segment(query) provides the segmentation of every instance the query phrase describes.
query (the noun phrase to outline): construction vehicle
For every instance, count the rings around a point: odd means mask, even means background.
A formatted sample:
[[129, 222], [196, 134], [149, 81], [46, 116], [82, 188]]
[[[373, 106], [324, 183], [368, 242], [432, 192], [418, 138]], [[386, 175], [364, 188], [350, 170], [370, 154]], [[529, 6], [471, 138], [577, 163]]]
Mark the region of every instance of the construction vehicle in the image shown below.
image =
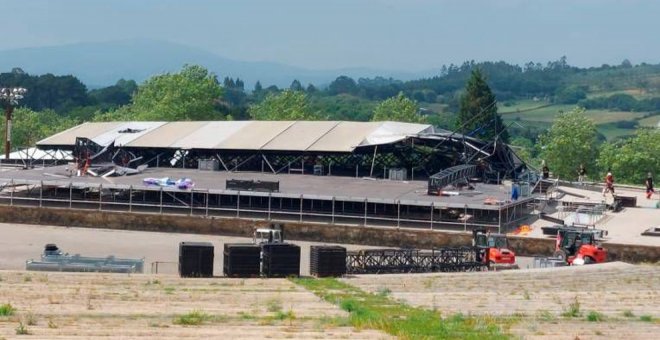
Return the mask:
[[473, 245], [475, 248], [477, 261], [486, 264], [490, 270], [518, 269], [518, 267], [515, 263], [515, 253], [510, 249], [506, 235], [495, 233], [491, 233], [485, 228], [473, 229]]
[[570, 265], [577, 265], [597, 263], [602, 263], [607, 261], [607, 250], [596, 243], [597, 231], [579, 228], [559, 228], [557, 232], [556, 248], [553, 256], [565, 261]]

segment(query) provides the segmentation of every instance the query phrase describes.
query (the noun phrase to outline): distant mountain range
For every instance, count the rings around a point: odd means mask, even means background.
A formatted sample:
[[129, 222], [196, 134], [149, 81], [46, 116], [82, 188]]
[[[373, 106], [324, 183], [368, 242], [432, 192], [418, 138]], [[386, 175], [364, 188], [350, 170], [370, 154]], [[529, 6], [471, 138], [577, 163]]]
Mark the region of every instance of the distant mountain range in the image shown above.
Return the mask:
[[326, 85], [341, 74], [355, 78], [380, 76], [406, 80], [435, 75], [434, 71], [420, 72], [404, 72], [363, 68], [351, 68], [327, 70], [313, 70], [272, 62], [256, 62], [232, 60], [201, 49], [179, 44], [154, 40], [124, 40], [120, 41], [85, 43], [55, 46], [26, 48], [0, 51], [0, 72], [8, 72], [16, 66], [31, 74], [52, 73], [58, 75], [74, 75], [91, 88], [111, 85], [121, 78], [132, 79], [140, 82], [155, 74], [178, 71], [184, 64], [199, 64], [214, 72], [222, 80], [225, 76], [242, 78], [250, 90], [258, 79], [264, 87], [271, 85], [287, 88], [295, 78], [305, 84], [312, 83], [318, 86]]

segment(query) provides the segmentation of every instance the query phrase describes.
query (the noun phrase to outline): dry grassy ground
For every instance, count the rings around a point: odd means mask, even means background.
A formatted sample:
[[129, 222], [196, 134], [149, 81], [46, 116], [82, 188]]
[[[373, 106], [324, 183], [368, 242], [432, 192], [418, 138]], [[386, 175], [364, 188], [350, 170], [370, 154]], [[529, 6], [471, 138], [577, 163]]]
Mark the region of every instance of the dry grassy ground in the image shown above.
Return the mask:
[[[525, 338], [572, 339], [576, 337], [583, 339], [595, 337], [641, 339], [655, 339], [660, 332], [660, 266], [609, 263], [602, 265], [498, 272], [441, 274], [370, 276], [366, 275], [344, 280], [346, 282], [371, 292], [388, 292], [393, 298], [402, 300], [412, 305], [440, 310], [445, 315], [456, 313], [479, 315], [515, 315], [521, 319], [510, 329], [514, 334]], [[592, 319], [602, 319], [598, 321], [588, 321], [590, 313]], [[566, 316], [571, 310], [575, 316]]]
[[[148, 337], [162, 339], [195, 338], [296, 338], [301, 339], [324, 338], [389, 338], [386, 334], [371, 330], [356, 330], [347, 326], [346, 313], [286, 279], [183, 279], [168, 275], [139, 275], [59, 273], [0, 271], [0, 305], [10, 303], [15, 309], [13, 315], [0, 317], [0, 339], [20, 337], [16, 331], [21, 321], [30, 334], [29, 338], [61, 339], [66, 338], [123, 338]], [[181, 319], [193, 311], [199, 311], [200, 318]], [[202, 322], [197, 325], [183, 325], [179, 323], [195, 323]]]

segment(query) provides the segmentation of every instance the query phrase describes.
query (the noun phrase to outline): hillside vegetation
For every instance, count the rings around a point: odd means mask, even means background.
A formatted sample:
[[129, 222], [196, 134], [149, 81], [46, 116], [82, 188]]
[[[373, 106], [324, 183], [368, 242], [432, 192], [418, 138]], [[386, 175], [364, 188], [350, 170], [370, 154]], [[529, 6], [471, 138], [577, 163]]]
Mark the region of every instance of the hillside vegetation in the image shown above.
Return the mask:
[[582, 113], [596, 127], [598, 143], [609, 141], [615, 143], [635, 135], [639, 129], [660, 127], [660, 64], [632, 64], [625, 59], [620, 65], [580, 68], [572, 66], [564, 58], [544, 64], [530, 62], [522, 66], [501, 62], [466, 62], [461, 65], [443, 66], [437, 75], [428, 78], [406, 81], [380, 77], [355, 79], [340, 75], [328, 85], [304, 84], [294, 78], [287, 89], [256, 83], [253, 89], [246, 89], [243, 79], [226, 77], [222, 80], [202, 66], [185, 65], [180, 72], [156, 75], [140, 84], [130, 80], [119, 79], [115, 85], [91, 90], [73, 75], [57, 76], [51, 74], [31, 75], [18, 68], [0, 74], [0, 83], [3, 87], [22, 86], [29, 91], [16, 111], [14, 120], [13, 143], [14, 147], [28, 147], [49, 134], [86, 121], [135, 120], [209, 120], [290, 119], [350, 120], [362, 121], [387, 119], [430, 123], [439, 128], [456, 130], [460, 101], [469, 78], [475, 69], [480, 70], [497, 101], [497, 108], [513, 144], [520, 148], [521, 155], [533, 163], [539, 163], [543, 145], [539, 145], [539, 137], [550, 128], [560, 114], [581, 107], [585, 109]]

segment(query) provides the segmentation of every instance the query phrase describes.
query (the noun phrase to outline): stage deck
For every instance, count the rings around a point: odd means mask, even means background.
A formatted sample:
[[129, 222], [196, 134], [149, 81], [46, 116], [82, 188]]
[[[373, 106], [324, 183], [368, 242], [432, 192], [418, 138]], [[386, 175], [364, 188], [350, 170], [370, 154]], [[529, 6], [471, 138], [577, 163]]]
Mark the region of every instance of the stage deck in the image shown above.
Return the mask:
[[[478, 209], [489, 210], [497, 210], [532, 199], [532, 196], [524, 197], [515, 202], [510, 202], [510, 186], [475, 183], [475, 190], [464, 190], [457, 196], [427, 196], [427, 181], [394, 181], [378, 179], [357, 178], [336, 176], [320, 176], [293, 174], [277, 174], [246, 172], [204, 171], [192, 169], [158, 168], [150, 168], [137, 175], [104, 178], [87, 176], [83, 177], [66, 177], [66, 166], [57, 166], [29, 170], [13, 169], [4, 169], [0, 174], [0, 182], [7, 184], [11, 182], [39, 181], [43, 181], [45, 185], [67, 185], [97, 187], [101, 185], [105, 188], [126, 188], [131, 185], [133, 190], [149, 189], [158, 190], [157, 186], [144, 187], [143, 178], [159, 178], [168, 177], [173, 179], [190, 178], [195, 184], [194, 191], [208, 191], [212, 193], [237, 192], [225, 189], [225, 181], [231, 179], [271, 181], [280, 181], [280, 191], [271, 195], [282, 197], [298, 197], [303, 194], [306, 198], [330, 199], [334, 198], [349, 201], [363, 201], [389, 203], [398, 202], [409, 205]], [[268, 192], [247, 192], [241, 191], [241, 195], [268, 196]], [[499, 204], [485, 204], [486, 199], [502, 202]], [[167, 187], [168, 191], [177, 189]]]

